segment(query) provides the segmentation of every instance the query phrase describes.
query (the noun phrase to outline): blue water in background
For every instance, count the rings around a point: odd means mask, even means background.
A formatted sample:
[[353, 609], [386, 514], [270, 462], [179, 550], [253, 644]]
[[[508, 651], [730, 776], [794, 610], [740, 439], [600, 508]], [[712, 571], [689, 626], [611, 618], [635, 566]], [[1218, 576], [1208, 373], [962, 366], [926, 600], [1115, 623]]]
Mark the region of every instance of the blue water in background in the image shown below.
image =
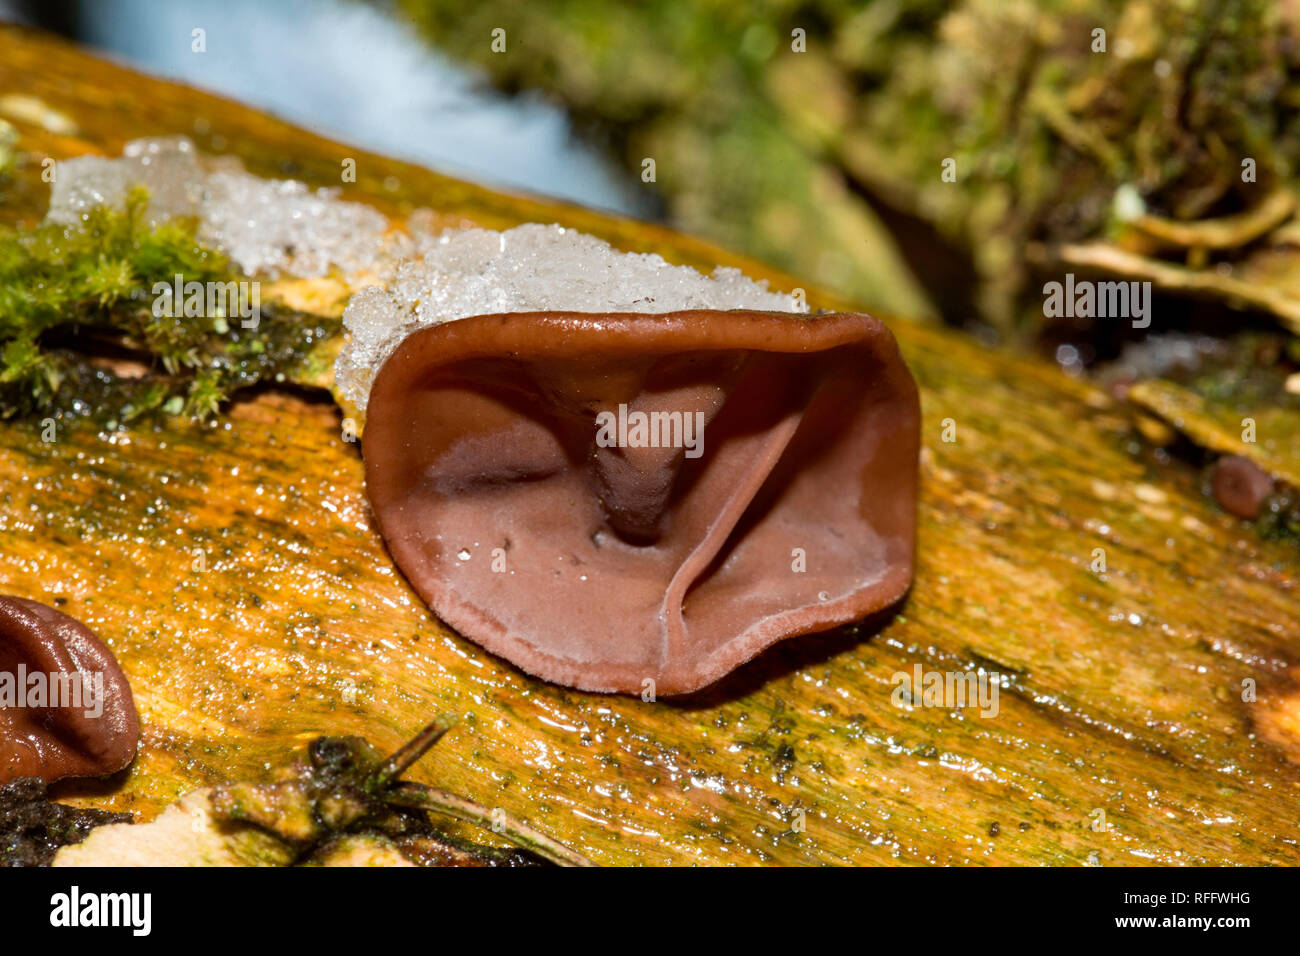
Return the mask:
[[[78, 6], [80, 41], [142, 71], [181, 81], [256, 106], [321, 134], [375, 152], [401, 158], [483, 184], [547, 195], [643, 218], [652, 215], [652, 206], [637, 175], [619, 169], [598, 151], [577, 140], [563, 110], [537, 97], [508, 98], [489, 88], [483, 78], [430, 49], [408, 25], [369, 5], [338, 0], [82, 0]], [[191, 52], [191, 32], [198, 26], [206, 31], [206, 53]], [[16, 13], [0, 0], [0, 17]]]

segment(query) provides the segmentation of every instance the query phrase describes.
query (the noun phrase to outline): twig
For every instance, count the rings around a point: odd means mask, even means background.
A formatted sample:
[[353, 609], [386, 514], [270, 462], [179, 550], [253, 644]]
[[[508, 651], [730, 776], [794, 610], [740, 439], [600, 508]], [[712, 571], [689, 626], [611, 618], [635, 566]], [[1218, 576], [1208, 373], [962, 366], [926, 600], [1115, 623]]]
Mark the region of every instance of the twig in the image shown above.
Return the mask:
[[594, 862], [501, 811], [493, 819], [493, 811], [475, 802], [443, 790], [412, 783], [401, 783], [394, 786], [385, 797], [386, 801], [395, 804], [440, 813], [500, 834], [517, 846], [531, 851], [553, 863], [563, 866], [596, 866]]
[[400, 776], [444, 736], [457, 723], [457, 717], [450, 715], [441, 715], [428, 725], [370, 773], [366, 782], [373, 790], [383, 790], [398, 780]]
[[1213, 269], [1194, 270], [1131, 253], [1103, 242], [1066, 244], [1055, 247], [1038, 246], [1027, 252], [1035, 261], [1096, 269], [1129, 279], [1148, 280], [1162, 290], [1188, 294], [1210, 295], [1240, 302], [1272, 313], [1293, 332], [1300, 334], [1300, 302], [1281, 288], [1222, 275]]
[[1259, 203], [1246, 211], [1230, 216], [1186, 222], [1150, 215], [1137, 216], [1131, 223], [1134, 228], [1152, 237], [1174, 245], [1189, 248], [1220, 249], [1238, 248], [1264, 235], [1286, 221], [1296, 208], [1296, 197], [1288, 188], [1280, 187], [1272, 192]]

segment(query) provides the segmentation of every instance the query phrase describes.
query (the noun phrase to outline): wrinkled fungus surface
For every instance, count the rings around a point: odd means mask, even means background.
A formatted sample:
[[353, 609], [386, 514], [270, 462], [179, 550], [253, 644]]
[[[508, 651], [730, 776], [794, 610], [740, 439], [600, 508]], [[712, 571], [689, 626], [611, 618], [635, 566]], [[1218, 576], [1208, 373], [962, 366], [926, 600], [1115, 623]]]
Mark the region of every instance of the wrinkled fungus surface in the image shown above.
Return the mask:
[[138, 718], [128, 682], [109, 649], [82, 623], [48, 606], [27, 599], [0, 596], [0, 785], [24, 777], [37, 777], [49, 783], [67, 777], [105, 776], [123, 768], [134, 758], [139, 734]]
[[805, 316], [769, 312], [696, 310], [664, 314], [539, 312], [481, 315], [420, 329], [401, 342], [373, 381], [363, 442], [368, 493], [391, 553], [414, 587], [444, 620], [483, 646], [542, 678], [590, 691], [687, 693], [713, 682], [775, 642], [853, 621], [897, 602], [911, 584], [920, 414], [916, 387], [886, 327], [859, 313]]

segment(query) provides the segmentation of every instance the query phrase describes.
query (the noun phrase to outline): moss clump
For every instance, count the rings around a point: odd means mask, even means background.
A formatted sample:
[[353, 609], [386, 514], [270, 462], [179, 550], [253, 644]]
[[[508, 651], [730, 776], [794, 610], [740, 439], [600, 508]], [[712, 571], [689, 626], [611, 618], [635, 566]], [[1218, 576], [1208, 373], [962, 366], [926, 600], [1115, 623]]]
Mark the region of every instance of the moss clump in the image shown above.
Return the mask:
[[48, 800], [46, 784], [38, 778], [20, 778], [0, 787], [0, 867], [38, 866], [49, 865], [58, 849], [63, 846], [82, 842], [94, 827], [113, 823], [134, 822], [131, 814], [77, 808]]
[[[247, 329], [220, 309], [201, 315], [157, 315], [155, 283], [224, 283], [252, 281], [232, 269], [223, 253], [203, 246], [195, 237], [196, 222], [184, 218], [153, 225], [146, 220], [147, 192], [139, 187], [130, 193], [123, 208], [96, 207], [75, 227], [46, 223], [34, 228], [0, 230], [0, 418], [30, 415], [94, 417], [106, 422], [125, 422], [158, 410], [200, 418], [211, 416], [235, 389], [280, 376], [300, 363], [315, 343], [338, 332], [338, 322], [263, 305], [256, 329]], [[120, 375], [123, 360], [142, 374]]]
[[[399, 779], [403, 772], [441, 738], [455, 719], [439, 719], [425, 728], [417, 737], [387, 759], [364, 739], [356, 737], [319, 737], [310, 744], [306, 758], [281, 769], [270, 784], [228, 783], [213, 788], [210, 804], [216, 819], [227, 825], [250, 825], [275, 838], [281, 845], [274, 851], [279, 863], [313, 864], [327, 857], [348, 837], [372, 838], [425, 865], [497, 866], [533, 866], [549, 862], [590, 862], [523, 827], [524, 833], [473, 802]], [[457, 838], [434, 826], [429, 817], [431, 809], [493, 829], [518, 846], [512, 849], [483, 846]]]

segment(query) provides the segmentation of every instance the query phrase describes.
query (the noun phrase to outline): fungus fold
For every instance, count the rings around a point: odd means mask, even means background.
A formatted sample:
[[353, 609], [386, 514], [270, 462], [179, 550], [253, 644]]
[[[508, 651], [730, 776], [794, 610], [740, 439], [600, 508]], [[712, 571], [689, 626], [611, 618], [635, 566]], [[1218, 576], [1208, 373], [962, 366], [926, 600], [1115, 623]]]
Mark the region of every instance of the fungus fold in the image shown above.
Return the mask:
[[665, 313], [522, 312], [473, 316], [414, 331], [387, 358], [370, 389], [363, 443], [367, 488], [380, 531], [407, 579], [443, 620], [483, 646], [538, 677], [586, 690], [679, 695], [709, 685], [777, 641], [855, 621], [895, 603], [911, 585], [920, 437], [917, 389], [887, 328], [867, 315], [694, 310]]

